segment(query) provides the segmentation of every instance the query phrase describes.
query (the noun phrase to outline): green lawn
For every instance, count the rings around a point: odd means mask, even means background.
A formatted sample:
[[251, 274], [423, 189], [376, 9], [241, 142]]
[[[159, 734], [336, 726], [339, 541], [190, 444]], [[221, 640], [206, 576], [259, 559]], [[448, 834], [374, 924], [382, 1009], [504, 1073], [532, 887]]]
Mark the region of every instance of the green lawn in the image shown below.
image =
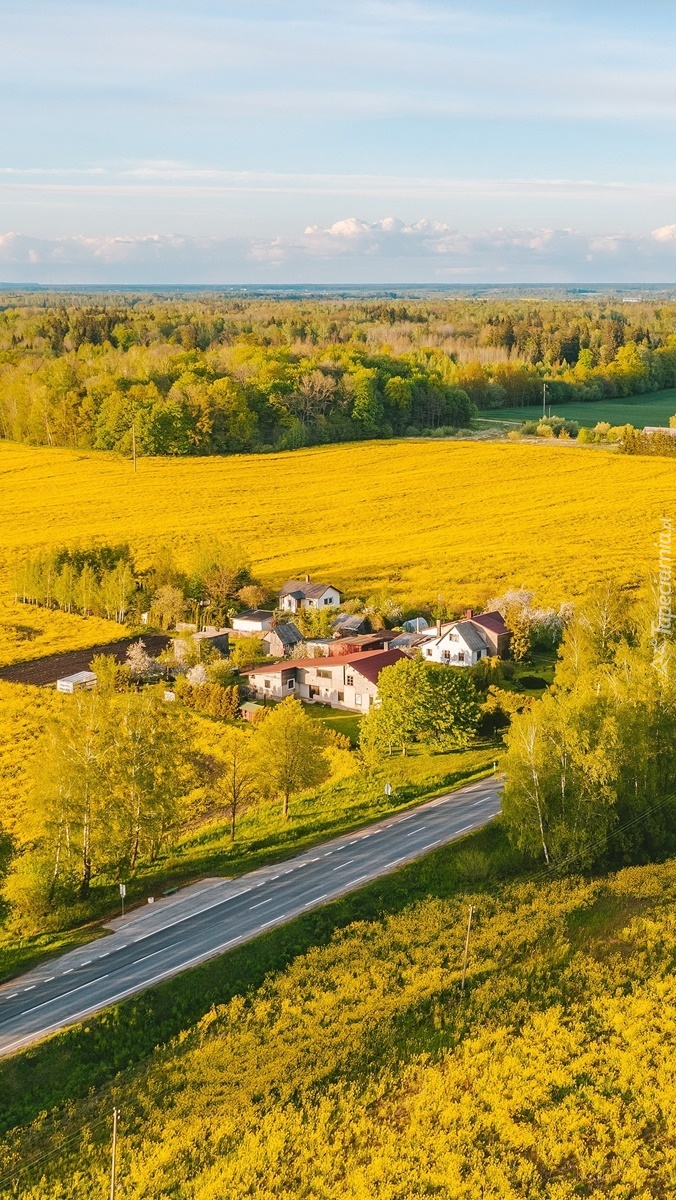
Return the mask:
[[[676, 388], [645, 395], [585, 403], [577, 402], [552, 404], [548, 409], [548, 414], [560, 416], [575, 421], [592, 428], [598, 421], [607, 421], [614, 425], [631, 424], [638, 428], [648, 425], [668, 425], [670, 417], [676, 413]], [[519, 423], [523, 421], [536, 419], [542, 413], [541, 405], [515, 408], [505, 408], [482, 412], [479, 419], [501, 420]]]
[[355, 748], [358, 743], [360, 717], [358, 713], [349, 712], [333, 709], [327, 705], [303, 703], [303, 709], [310, 718], [323, 720], [326, 726], [350, 738], [352, 744]]

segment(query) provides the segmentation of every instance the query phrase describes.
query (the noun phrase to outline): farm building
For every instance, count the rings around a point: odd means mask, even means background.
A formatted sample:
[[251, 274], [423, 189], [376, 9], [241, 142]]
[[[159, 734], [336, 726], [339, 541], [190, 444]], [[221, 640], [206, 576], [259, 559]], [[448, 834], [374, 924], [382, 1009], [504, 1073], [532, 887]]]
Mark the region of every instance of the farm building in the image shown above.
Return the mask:
[[258, 610], [247, 610], [232, 618], [231, 624], [233, 632], [246, 636], [261, 636], [272, 628], [274, 616], [274, 611], [270, 610], [256, 609]]
[[365, 712], [376, 702], [378, 694], [378, 678], [382, 670], [405, 656], [399, 650], [381, 650], [337, 657], [293, 660], [256, 668], [246, 673], [250, 688], [258, 699], [267, 698], [281, 700], [290, 695], [305, 701], [321, 703], [334, 708]]
[[418, 635], [415, 644], [426, 660], [455, 666], [472, 666], [483, 657], [506, 657], [509, 649], [510, 634], [500, 613], [496, 612], [474, 616], [472, 610], [467, 610], [465, 618], [459, 621], [444, 623], [437, 621], [436, 628], [429, 629]]
[[89, 690], [96, 686], [97, 678], [95, 673], [87, 670], [83, 670], [57, 680], [56, 685], [57, 691], [70, 694], [80, 690]]
[[273, 657], [288, 657], [293, 651], [296, 646], [303, 642], [303, 635], [292, 622], [277, 624], [262, 636], [263, 643], [266, 649], [267, 654]]
[[340, 604], [340, 593], [336, 588], [330, 585], [312, 583], [306, 574], [305, 581], [290, 580], [285, 583], [279, 593], [279, 608], [285, 611], [296, 612], [303, 608], [322, 608], [331, 606], [335, 607]]

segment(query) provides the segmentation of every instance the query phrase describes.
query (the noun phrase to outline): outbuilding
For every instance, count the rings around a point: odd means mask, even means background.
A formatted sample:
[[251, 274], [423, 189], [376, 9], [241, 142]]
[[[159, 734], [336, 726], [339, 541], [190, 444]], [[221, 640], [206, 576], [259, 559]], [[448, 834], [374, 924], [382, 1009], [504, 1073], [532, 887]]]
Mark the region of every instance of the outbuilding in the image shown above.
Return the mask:
[[84, 670], [68, 676], [58, 679], [56, 683], [56, 688], [59, 692], [71, 694], [80, 690], [89, 690], [96, 686], [97, 678], [95, 672]]

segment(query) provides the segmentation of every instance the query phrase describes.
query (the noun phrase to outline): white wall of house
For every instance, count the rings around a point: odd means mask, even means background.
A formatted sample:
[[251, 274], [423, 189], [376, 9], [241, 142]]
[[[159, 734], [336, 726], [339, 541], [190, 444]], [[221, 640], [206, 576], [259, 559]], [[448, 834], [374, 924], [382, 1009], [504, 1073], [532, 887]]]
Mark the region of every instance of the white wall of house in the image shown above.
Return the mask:
[[278, 700], [292, 694], [306, 702], [321, 703], [336, 708], [365, 714], [376, 701], [378, 692], [377, 685], [367, 679], [354, 668], [338, 659], [319, 658], [316, 666], [294, 668], [298, 679], [291, 687], [292, 680], [282, 678], [283, 672], [257, 672], [249, 677], [249, 684], [255, 688], [257, 698], [267, 697]]
[[475, 664], [480, 658], [489, 656], [491, 652], [489, 647], [479, 651], [470, 647], [463, 637], [457, 630], [450, 628], [439, 637], [426, 638], [420, 647], [423, 657], [426, 661], [456, 666], [470, 666]]
[[272, 621], [272, 615], [263, 619], [252, 619], [234, 616], [232, 619], [231, 625], [233, 630], [239, 633], [247, 635], [258, 635], [271, 629]]

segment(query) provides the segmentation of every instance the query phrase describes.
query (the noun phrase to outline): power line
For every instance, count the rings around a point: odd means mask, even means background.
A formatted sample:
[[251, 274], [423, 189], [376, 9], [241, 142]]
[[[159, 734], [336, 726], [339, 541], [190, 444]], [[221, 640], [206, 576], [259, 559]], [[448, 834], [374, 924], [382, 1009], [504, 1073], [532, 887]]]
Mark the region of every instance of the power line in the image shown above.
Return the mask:
[[59, 1145], [38, 1155], [30, 1161], [23, 1163], [14, 1170], [0, 1177], [0, 1187], [17, 1180], [20, 1175], [31, 1171], [41, 1163], [61, 1153], [71, 1145], [79, 1140], [86, 1131], [95, 1129], [108, 1122], [108, 1117], [101, 1117], [94, 1121], [85, 1123], [78, 1129], [64, 1138]]

